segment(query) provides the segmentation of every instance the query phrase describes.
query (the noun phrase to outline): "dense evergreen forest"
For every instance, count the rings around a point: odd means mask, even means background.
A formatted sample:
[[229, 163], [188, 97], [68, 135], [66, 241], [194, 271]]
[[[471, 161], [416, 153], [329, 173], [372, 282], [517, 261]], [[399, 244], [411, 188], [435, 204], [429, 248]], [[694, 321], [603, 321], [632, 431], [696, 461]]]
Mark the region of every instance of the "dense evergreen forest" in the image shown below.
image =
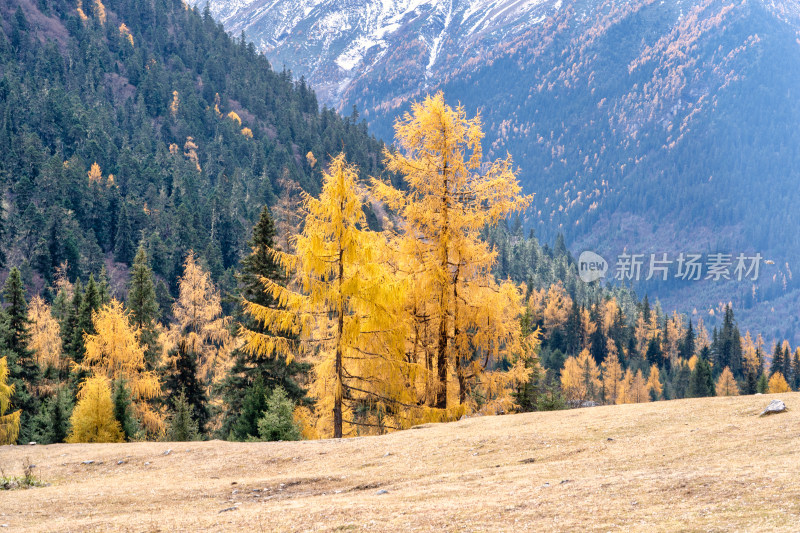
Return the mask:
[[153, 262], [155, 272], [174, 296], [186, 253], [193, 249], [227, 290], [234, 286], [230, 272], [245, 251], [248, 234], [264, 203], [274, 204], [291, 183], [313, 193], [319, 191], [319, 161], [341, 150], [366, 173], [379, 173], [380, 143], [367, 135], [366, 128], [327, 109], [319, 111], [316, 97], [303, 80], [293, 80], [290, 72], [274, 70], [249, 44], [229, 37], [213, 19], [173, 0], [92, 2], [44, 1], [3, 3], [0, 36], [0, 117], [0, 148], [4, 154], [0, 166], [4, 234], [0, 248], [8, 263], [20, 267], [26, 285], [39, 291], [51, 285], [56, 268], [64, 264], [70, 282], [105, 268], [116, 291], [142, 239]]

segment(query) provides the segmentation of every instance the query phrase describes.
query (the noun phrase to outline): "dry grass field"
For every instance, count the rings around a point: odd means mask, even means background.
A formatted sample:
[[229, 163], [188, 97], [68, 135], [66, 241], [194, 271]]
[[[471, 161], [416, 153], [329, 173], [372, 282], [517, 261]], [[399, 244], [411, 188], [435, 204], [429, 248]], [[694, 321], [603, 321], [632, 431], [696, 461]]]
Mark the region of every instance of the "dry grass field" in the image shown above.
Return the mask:
[[[0, 465], [7, 475], [20, 473], [26, 458], [36, 465], [35, 473], [50, 486], [0, 493], [0, 531], [478, 531], [800, 531], [800, 393], [776, 395], [688, 400], [470, 419], [451, 424], [433, 425], [379, 437], [287, 443], [153, 443], [0, 447]], [[784, 399], [790, 411], [759, 419], [759, 411], [773, 398]]]

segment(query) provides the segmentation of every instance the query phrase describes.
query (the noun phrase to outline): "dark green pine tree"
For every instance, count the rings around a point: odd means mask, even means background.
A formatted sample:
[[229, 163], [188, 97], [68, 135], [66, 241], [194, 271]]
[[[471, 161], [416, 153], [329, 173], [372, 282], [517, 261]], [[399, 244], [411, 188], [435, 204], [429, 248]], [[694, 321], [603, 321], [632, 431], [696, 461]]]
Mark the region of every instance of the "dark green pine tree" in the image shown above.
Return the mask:
[[742, 395], [750, 395], [755, 394], [758, 390], [758, 375], [754, 370], [749, 370], [745, 372], [745, 379], [744, 386], [742, 390]]
[[784, 354], [783, 350], [780, 345], [776, 343], [773, 351], [773, 355], [771, 363], [769, 377], [771, 377], [775, 374], [779, 372], [783, 374], [784, 370]]
[[787, 382], [791, 387], [792, 379], [792, 355], [788, 343], [783, 347], [783, 372], [784, 377], [787, 381]]
[[76, 342], [77, 341], [82, 345], [83, 341], [81, 336], [77, 335], [79, 313], [82, 306], [83, 288], [79, 278], [74, 285], [72, 299], [67, 303], [64, 317], [60, 325], [63, 349], [64, 354], [73, 361], [78, 362], [79, 360], [80, 349]]
[[124, 380], [117, 380], [114, 386], [113, 399], [113, 411], [115, 419], [120, 423], [125, 439], [129, 441], [136, 436], [139, 430], [138, 424], [133, 414], [133, 408], [130, 391]]
[[232, 428], [231, 440], [245, 441], [251, 438], [255, 438], [259, 436], [258, 425], [258, 421], [263, 415], [267, 407], [267, 396], [268, 392], [262, 379], [258, 378], [247, 391], [242, 402], [240, 413]]
[[[260, 358], [247, 353], [243, 350], [237, 350], [234, 355], [235, 359], [234, 365], [222, 385], [223, 397], [227, 406], [227, 410], [221, 430], [221, 436], [228, 437], [241, 412], [244, 399], [251, 388], [259, 379], [268, 392], [279, 385], [286, 391], [290, 399], [295, 402], [307, 402], [306, 391], [298, 382], [297, 376], [310, 371], [310, 365], [294, 361], [288, 364], [284, 357]], [[270, 251], [274, 245], [275, 228], [268, 209], [264, 206], [259, 221], [253, 229], [253, 236], [250, 242], [251, 254], [242, 260], [241, 272], [239, 276], [240, 292], [246, 300], [266, 306], [273, 306], [277, 305], [273, 298], [265, 292], [260, 278], [266, 278], [280, 284], [286, 283], [286, 275], [274, 260]], [[240, 320], [250, 329], [256, 331], [262, 330], [262, 326], [246, 316], [240, 316]], [[251, 433], [254, 437], [258, 433]]]
[[704, 347], [701, 352], [695, 367], [690, 376], [689, 385], [688, 396], [694, 398], [701, 397], [714, 396], [715, 394], [711, 367], [708, 360], [710, 356], [710, 351], [708, 347]]
[[30, 337], [25, 292], [19, 269], [12, 268], [6, 281], [2, 293], [5, 309], [0, 312], [0, 337], [0, 357], [7, 356], [9, 371], [9, 384], [14, 385], [14, 393], [11, 398], [11, 403], [21, 411], [19, 442], [26, 442], [31, 439], [32, 419], [39, 410], [39, 400], [32, 393], [42, 376], [32, 352], [28, 348]]
[[191, 408], [192, 418], [197, 422], [199, 433], [204, 432], [205, 425], [210, 418], [205, 391], [197, 375], [197, 356], [187, 346], [185, 341], [181, 339], [177, 348], [169, 354], [174, 363], [168, 373], [165, 383], [165, 387], [168, 392], [167, 400], [173, 410], [177, 410], [177, 402], [179, 397], [182, 393], [186, 401]]
[[800, 391], [800, 349], [797, 349], [794, 354], [792, 368], [792, 380], [791, 385], [794, 391]]
[[61, 443], [65, 441], [69, 433], [70, 425], [70, 418], [72, 410], [72, 404], [69, 393], [62, 389], [53, 399], [50, 410], [49, 417], [49, 439], [50, 443]]
[[140, 341], [145, 347], [145, 360], [148, 370], [153, 370], [156, 364], [159, 350], [156, 326], [160, 316], [160, 310], [156, 296], [155, 285], [153, 281], [153, 274], [149, 264], [147, 253], [142, 242], [139, 247], [135, 257], [131, 273], [126, 305], [131, 312], [131, 320], [134, 326], [140, 329], [141, 333]]
[[75, 353], [75, 361], [81, 362], [85, 354], [84, 335], [87, 334], [91, 335], [96, 333], [92, 319], [92, 314], [100, 309], [102, 302], [102, 297], [98, 286], [92, 274], [90, 276], [80, 300], [80, 305], [77, 314], [77, 325], [73, 332], [72, 346]]
[[133, 232], [128, 214], [126, 201], [122, 201], [119, 211], [117, 223], [117, 230], [114, 243], [114, 257], [117, 262], [128, 264], [134, 259], [135, 249]]
[[5, 233], [5, 228], [4, 209], [0, 201], [0, 268], [5, 267], [6, 257], [4, 249], [5, 241], [4, 237]]
[[197, 423], [192, 417], [192, 407], [189, 403], [183, 390], [181, 390], [174, 401], [174, 410], [171, 416], [169, 428], [167, 432], [167, 440], [175, 442], [181, 442], [198, 440], [199, 436], [199, 431]]
[[762, 373], [759, 378], [757, 384], [757, 392], [763, 394], [767, 393], [769, 388], [767, 374]]
[[600, 318], [598, 311], [598, 306], [594, 306], [591, 311], [590, 316], [593, 323], [598, 325], [592, 334], [590, 340], [590, 352], [598, 365], [603, 363], [607, 354], [607, 345], [606, 338], [602, 329], [602, 321]]
[[679, 356], [684, 359], [688, 360], [694, 355], [695, 347], [695, 338], [691, 319], [690, 318], [688, 325], [686, 333], [684, 338], [680, 344], [679, 351]]
[[686, 398], [689, 393], [689, 388], [691, 376], [691, 372], [687, 364], [680, 365], [675, 374], [673, 381], [673, 392], [674, 398], [679, 399]]

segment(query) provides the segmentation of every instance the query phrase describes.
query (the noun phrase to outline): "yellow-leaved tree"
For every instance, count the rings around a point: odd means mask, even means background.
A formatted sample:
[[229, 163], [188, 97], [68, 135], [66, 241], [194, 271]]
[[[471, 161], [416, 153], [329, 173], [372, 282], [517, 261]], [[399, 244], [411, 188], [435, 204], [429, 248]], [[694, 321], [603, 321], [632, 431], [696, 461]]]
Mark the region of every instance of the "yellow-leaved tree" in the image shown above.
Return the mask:
[[353, 434], [356, 428], [370, 428], [378, 431], [406, 427], [414, 415], [416, 397], [410, 385], [416, 381], [418, 366], [404, 359], [405, 329], [396, 319], [403, 296], [403, 286], [385, 267], [381, 259], [387, 252], [380, 234], [368, 231], [357, 181], [357, 168], [347, 164], [343, 154], [333, 159], [327, 172], [323, 173], [323, 188], [319, 198], [304, 195], [305, 221], [303, 232], [294, 239], [295, 254], [272, 250], [273, 255], [285, 270], [295, 275], [294, 283], [286, 288], [264, 278], [265, 287], [279, 303], [279, 308], [271, 308], [245, 301], [245, 310], [266, 328], [267, 333], [242, 330], [246, 350], [263, 357], [283, 354], [289, 362], [297, 354], [308, 355], [314, 363], [314, 378], [309, 391], [316, 400], [317, 433], [337, 438]]
[[30, 322], [30, 336], [28, 347], [33, 352], [38, 365], [43, 369], [51, 368], [60, 369], [62, 365], [61, 359], [62, 347], [62, 341], [60, 327], [58, 321], [53, 317], [50, 306], [46, 304], [42, 298], [38, 295], [32, 298], [28, 308], [28, 318]]
[[164, 431], [163, 417], [151, 408], [148, 401], [161, 395], [161, 387], [158, 377], [154, 372], [146, 370], [144, 350], [139, 341], [140, 331], [130, 323], [128, 314], [123, 308], [121, 303], [113, 299], [109, 303], [93, 314], [92, 319], [96, 334], [84, 334], [86, 353], [81, 366], [94, 374], [91, 379], [102, 376], [115, 381], [123, 380], [131, 392], [134, 408], [138, 419], [151, 435], [157, 435]]
[[124, 438], [121, 426], [114, 416], [109, 379], [103, 375], [94, 375], [81, 383], [78, 395], [78, 401], [70, 419], [71, 430], [66, 442], [73, 443], [90, 443], [123, 442]]
[[715, 392], [717, 396], [735, 396], [739, 395], [739, 391], [737, 383], [730, 368], [726, 366], [720, 375], [715, 386]]
[[[230, 354], [235, 344], [229, 330], [230, 318], [223, 315], [220, 295], [213, 283], [209, 273], [198, 263], [194, 253], [190, 251], [184, 263], [184, 272], [179, 281], [179, 295], [172, 308], [175, 322], [168, 332], [165, 347], [167, 351], [174, 349], [182, 340], [186, 347], [196, 359], [199, 377], [208, 388], [224, 376], [232, 363]], [[174, 359], [168, 363], [174, 364]]]
[[14, 385], [8, 383], [9, 371], [7, 361], [7, 356], [0, 358], [0, 445], [4, 445], [16, 443], [18, 437], [20, 426], [20, 419], [21, 411], [7, 412], [11, 406], [10, 399], [14, 392]]
[[769, 379], [768, 386], [768, 391], [770, 394], [779, 393], [783, 393], [791, 391], [785, 378], [781, 372], [777, 372]]
[[614, 342], [610, 340], [608, 342], [608, 354], [602, 364], [602, 383], [605, 401], [608, 405], [617, 403], [620, 396], [620, 383], [623, 377], [623, 373], [621, 365], [618, 358], [616, 346]]
[[587, 393], [580, 366], [576, 357], [573, 356], [566, 359], [562, 370], [560, 379], [562, 392], [566, 401], [571, 404], [578, 405], [586, 399]]
[[588, 349], [583, 349], [578, 357], [578, 364], [580, 371], [581, 380], [586, 392], [586, 399], [594, 401], [600, 399], [601, 393], [601, 388], [600, 371], [593, 357]]
[[663, 391], [663, 386], [660, 380], [660, 373], [658, 368], [654, 363], [651, 367], [649, 375], [647, 382], [647, 387], [656, 400], [660, 399]]
[[520, 331], [518, 321], [482, 323], [490, 308], [514, 316], [521, 314], [521, 299], [506, 287], [499, 287], [493, 282], [491, 270], [497, 255], [479, 237], [480, 230], [529, 205], [530, 198], [521, 195], [510, 157], [487, 164], [482, 163], [481, 141], [484, 136], [479, 116], [469, 120], [463, 107], [450, 108], [441, 92], [414, 105], [395, 125], [397, 152], [385, 150], [386, 168], [402, 177], [405, 187], [399, 188], [378, 179], [372, 180], [372, 196], [385, 204], [399, 217], [392, 243], [392, 268], [406, 278], [408, 290], [405, 300], [405, 321], [410, 332], [406, 347], [407, 359], [425, 368], [420, 401], [443, 412], [445, 417], [460, 416], [473, 392], [493, 380], [484, 374], [505, 360], [519, 369], [526, 368], [517, 364], [526, 351], [519, 344]]

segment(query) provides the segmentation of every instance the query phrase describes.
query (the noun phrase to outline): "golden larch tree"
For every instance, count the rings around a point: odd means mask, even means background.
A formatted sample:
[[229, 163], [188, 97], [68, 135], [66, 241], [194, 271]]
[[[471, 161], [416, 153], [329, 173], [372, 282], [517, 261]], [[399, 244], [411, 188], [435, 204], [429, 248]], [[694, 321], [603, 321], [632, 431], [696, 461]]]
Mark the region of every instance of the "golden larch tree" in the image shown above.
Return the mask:
[[608, 340], [609, 349], [608, 354], [602, 364], [602, 383], [605, 400], [606, 403], [611, 404], [617, 403], [620, 396], [621, 385], [620, 383], [623, 377], [623, 372], [618, 357], [615, 342]]
[[726, 366], [720, 375], [715, 386], [715, 392], [717, 396], [735, 396], [739, 395], [739, 391], [737, 383], [730, 368]]
[[161, 396], [161, 386], [158, 377], [153, 371], [146, 371], [144, 349], [140, 343], [140, 331], [131, 324], [128, 314], [117, 300], [112, 299], [109, 303], [93, 314], [92, 319], [96, 334], [84, 334], [86, 353], [81, 366], [96, 376], [102, 376], [115, 381], [123, 380], [131, 392], [135, 411], [140, 422], [152, 435], [159, 435], [163, 430], [163, 417], [152, 409], [147, 401]]
[[626, 391], [629, 401], [628, 403], [645, 403], [650, 401], [649, 388], [647, 382], [644, 377], [641, 370], [637, 370], [631, 382], [630, 388]]
[[190, 251], [184, 263], [184, 271], [179, 281], [179, 294], [173, 306], [174, 323], [168, 332], [165, 345], [168, 351], [184, 341], [187, 349], [197, 358], [198, 375], [208, 388], [223, 377], [232, 363], [230, 354], [235, 344], [229, 330], [230, 317], [224, 316], [219, 293], [214, 285], [208, 272], [198, 263], [194, 253]]
[[50, 306], [46, 304], [42, 298], [38, 295], [32, 298], [28, 308], [28, 318], [30, 322], [30, 337], [28, 348], [33, 351], [38, 365], [41, 369], [53, 368], [57, 369], [61, 368], [62, 340], [59, 322], [53, 317]]
[[67, 443], [91, 443], [124, 442], [124, 437], [121, 426], [114, 416], [109, 379], [103, 375], [95, 375], [82, 382], [78, 395], [78, 401], [70, 419], [71, 431], [67, 439]]
[[[467, 323], [478, 332], [484, 325], [471, 322], [470, 317], [481, 316], [473, 310], [489, 300], [483, 293], [490, 290], [488, 282], [497, 255], [479, 237], [480, 231], [528, 205], [531, 199], [521, 195], [510, 157], [486, 165], [482, 163], [481, 142], [483, 135], [480, 117], [468, 119], [462, 106], [453, 108], [446, 104], [442, 92], [412, 105], [412, 110], [395, 123], [397, 151], [385, 151], [387, 169], [402, 176], [406, 186], [403, 190], [375, 178], [372, 183], [372, 195], [387, 205], [401, 220], [396, 249], [403, 257], [402, 266], [410, 279], [411, 293], [406, 301], [407, 317], [417, 323], [409, 328], [426, 335], [412, 335], [410, 359], [425, 365], [434, 377], [433, 387], [426, 391], [426, 402], [439, 409], [447, 410], [449, 376], [452, 371], [457, 375], [459, 366], [470, 365], [487, 348], [458, 341], [459, 335], [465, 335]], [[504, 356], [515, 343], [507, 337], [500, 347]], [[462, 389], [452, 396], [458, 406], [468, 392]], [[484, 359], [487, 365], [497, 362]]]
[[[337, 438], [352, 434], [355, 429], [364, 427], [379, 431], [404, 427], [405, 408], [413, 408], [416, 397], [410, 386], [416, 379], [416, 365], [405, 362], [403, 355], [405, 332], [396, 318], [403, 300], [402, 285], [388, 273], [379, 259], [387, 253], [379, 235], [366, 230], [366, 221], [357, 180], [357, 168], [347, 164], [343, 154], [333, 159], [327, 172], [323, 173], [323, 191], [318, 199], [305, 194], [304, 207], [306, 213], [304, 230], [293, 242], [295, 254], [272, 250], [273, 255], [285, 270], [295, 275], [294, 286], [287, 288], [265, 279], [265, 287], [279, 303], [279, 308], [271, 308], [245, 301], [245, 309], [255, 320], [263, 324], [268, 333], [242, 330], [246, 350], [263, 358], [282, 353], [289, 362], [296, 354], [310, 354], [314, 363], [314, 379], [309, 392], [316, 398], [317, 432]], [[358, 410], [370, 413], [357, 420]]]
[[661, 397], [663, 390], [663, 386], [660, 380], [660, 372], [657, 366], [653, 364], [650, 369], [650, 371], [647, 382], [647, 386], [648, 390], [652, 392], [657, 400]]
[[581, 369], [577, 358], [573, 356], [566, 359], [560, 377], [562, 393], [566, 401], [577, 406], [586, 399], [587, 392]]
[[770, 394], [790, 392], [790, 388], [787, 382], [782, 373], [777, 372], [769, 379], [768, 386], [768, 391]]
[[7, 361], [7, 356], [0, 358], [0, 445], [6, 445], [16, 443], [19, 433], [21, 411], [8, 412], [11, 406], [11, 398], [14, 392], [14, 385], [8, 383], [9, 375], [9, 371]]
[[600, 371], [593, 357], [590, 353], [588, 349], [583, 349], [578, 357], [578, 365], [580, 370], [581, 380], [586, 391], [586, 399], [593, 400], [600, 400], [601, 389]]

